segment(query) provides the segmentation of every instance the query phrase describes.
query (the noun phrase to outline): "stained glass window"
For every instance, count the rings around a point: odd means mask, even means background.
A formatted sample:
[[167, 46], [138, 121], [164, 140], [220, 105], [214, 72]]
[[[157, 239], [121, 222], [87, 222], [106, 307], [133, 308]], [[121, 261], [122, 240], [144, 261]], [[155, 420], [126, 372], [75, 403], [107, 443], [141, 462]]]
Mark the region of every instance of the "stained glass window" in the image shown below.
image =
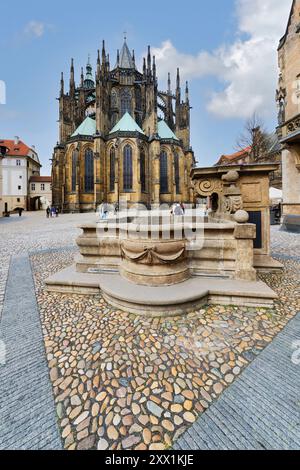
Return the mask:
[[115, 150], [113, 146], [110, 151], [110, 191], [114, 191], [115, 187], [114, 188], [115, 182]]
[[146, 165], [145, 156], [145, 152], [142, 148], [140, 155], [140, 172], [141, 190], [142, 192], [146, 192]]
[[174, 164], [175, 176], [176, 194], [179, 194], [180, 192], [180, 179], [179, 162], [179, 157], [177, 153], [175, 153], [174, 156]]
[[131, 191], [133, 186], [133, 179], [132, 158], [132, 149], [130, 145], [126, 145], [124, 148], [123, 157], [123, 187], [124, 191]]
[[86, 193], [93, 192], [94, 188], [94, 163], [93, 152], [91, 149], [87, 149], [85, 153], [85, 191]]
[[72, 192], [74, 192], [76, 191], [77, 175], [76, 176], [77, 166], [78, 153], [75, 149], [72, 154]]
[[168, 193], [169, 189], [168, 178], [168, 156], [166, 152], [162, 150], [160, 157], [160, 190], [161, 194]]

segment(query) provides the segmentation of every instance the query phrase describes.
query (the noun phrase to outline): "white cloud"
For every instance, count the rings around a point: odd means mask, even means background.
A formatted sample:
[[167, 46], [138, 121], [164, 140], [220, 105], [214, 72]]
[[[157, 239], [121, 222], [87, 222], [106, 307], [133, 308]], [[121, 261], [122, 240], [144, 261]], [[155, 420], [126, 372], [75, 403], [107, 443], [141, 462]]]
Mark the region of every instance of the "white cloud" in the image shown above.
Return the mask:
[[207, 107], [208, 111], [222, 118], [240, 117], [244, 118], [250, 116], [255, 110], [266, 117], [274, 112], [274, 98], [278, 73], [277, 64], [277, 48], [280, 37], [284, 34], [290, 8], [291, 2], [287, 0], [236, 0], [236, 11], [238, 24], [237, 39], [231, 44], [224, 44], [214, 51], [200, 51], [196, 56], [184, 54], [177, 50], [169, 39], [153, 51], [156, 56], [161, 78], [166, 79], [168, 71], [172, 71], [175, 67], [180, 66], [183, 79], [197, 79], [209, 75], [216, 77], [224, 86], [222, 91], [212, 92]]
[[45, 32], [46, 28], [46, 25], [43, 23], [38, 21], [32, 20], [25, 26], [25, 33], [29, 35], [31, 35], [37, 38], [39, 38], [43, 36]]

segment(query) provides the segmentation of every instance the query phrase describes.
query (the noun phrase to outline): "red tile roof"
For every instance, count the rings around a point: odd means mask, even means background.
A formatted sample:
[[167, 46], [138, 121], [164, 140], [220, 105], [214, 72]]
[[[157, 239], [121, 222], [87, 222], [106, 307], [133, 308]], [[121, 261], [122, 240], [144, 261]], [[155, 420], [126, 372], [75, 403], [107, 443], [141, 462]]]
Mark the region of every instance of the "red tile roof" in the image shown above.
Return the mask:
[[0, 145], [6, 146], [9, 149], [7, 153], [7, 156], [19, 156], [19, 157], [23, 156], [27, 156], [30, 150], [33, 150], [24, 143], [20, 139], [17, 145], [14, 140], [0, 140]]
[[219, 164], [223, 161], [233, 161], [242, 157], [244, 157], [248, 156], [251, 150], [251, 146], [247, 147], [246, 148], [232, 154], [226, 155], [222, 155], [219, 160], [217, 164]]
[[52, 181], [52, 177], [50, 176], [32, 176], [30, 179], [30, 183], [39, 183], [37, 182], [46, 183], [51, 183]]

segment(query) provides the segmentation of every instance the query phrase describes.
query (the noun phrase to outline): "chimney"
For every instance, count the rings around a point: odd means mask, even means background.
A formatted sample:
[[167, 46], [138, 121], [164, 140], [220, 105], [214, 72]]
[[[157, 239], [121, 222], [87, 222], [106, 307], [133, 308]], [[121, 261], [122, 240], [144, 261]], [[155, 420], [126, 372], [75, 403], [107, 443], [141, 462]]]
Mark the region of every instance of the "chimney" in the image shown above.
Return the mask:
[[17, 145], [19, 144], [20, 140], [19, 136], [15, 136], [14, 139], [14, 144]]

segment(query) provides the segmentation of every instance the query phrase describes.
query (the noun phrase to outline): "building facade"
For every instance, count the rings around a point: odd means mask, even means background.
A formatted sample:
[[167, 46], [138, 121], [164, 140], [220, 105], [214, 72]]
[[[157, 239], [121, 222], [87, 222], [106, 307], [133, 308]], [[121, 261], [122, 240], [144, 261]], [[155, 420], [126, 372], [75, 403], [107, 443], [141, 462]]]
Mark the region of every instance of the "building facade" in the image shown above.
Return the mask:
[[264, 165], [270, 163], [277, 165], [277, 169], [269, 173], [270, 182], [270, 186], [277, 189], [282, 189], [282, 173], [281, 150], [281, 145], [278, 138], [277, 134], [273, 133], [266, 136], [266, 152], [263, 152], [258, 159], [254, 160], [252, 153], [252, 148], [253, 147], [249, 146], [236, 152], [232, 154], [222, 155], [217, 162], [216, 166], [226, 166], [241, 165], [260, 164]]
[[29, 147], [17, 137], [13, 140], [1, 140], [0, 145], [4, 145], [8, 149], [6, 154], [2, 160], [2, 200], [4, 213], [8, 213], [18, 209], [29, 210], [30, 208], [29, 197], [29, 184], [31, 176], [40, 175], [40, 171], [41, 165], [39, 161], [38, 155], [35, 149]]
[[300, 215], [300, 62], [299, 58], [300, 38], [300, 0], [294, 0], [292, 6], [285, 35], [280, 41], [278, 50], [279, 66], [280, 71], [278, 88], [276, 96], [279, 112], [279, 123], [278, 132], [282, 146], [283, 199], [283, 212], [285, 216], [294, 215]]
[[5, 151], [6, 153], [6, 149], [3, 145], [2, 148], [0, 145], [0, 217], [2, 217], [4, 212], [4, 208], [3, 193], [3, 185], [2, 168], [2, 161], [4, 157]]
[[29, 194], [30, 210], [34, 211], [37, 210], [46, 210], [47, 208], [52, 206], [52, 178], [48, 176], [31, 176], [29, 184]]
[[52, 166], [52, 180], [53, 204], [65, 212], [72, 211], [78, 212], [95, 210], [102, 201], [117, 205], [121, 198], [127, 200], [129, 204], [142, 203], [148, 206], [154, 204], [192, 201], [192, 191], [190, 179], [190, 173], [195, 161], [193, 152], [190, 145], [190, 109], [188, 83], [186, 84], [185, 99], [182, 101], [179, 70], [177, 70], [176, 89], [175, 95], [171, 89], [171, 80], [169, 75], [167, 91], [159, 91], [157, 79], [155, 57], [151, 57], [150, 46], [141, 72], [136, 68], [134, 51], [130, 52], [125, 39], [122, 49], [118, 53], [115, 67], [111, 69], [109, 59], [103, 41], [102, 54], [98, 53], [95, 81], [89, 60], [84, 74], [81, 70], [80, 86], [75, 86], [74, 67], [72, 58], [69, 91], [65, 94], [64, 79], [62, 74], [59, 102], [59, 141], [54, 150]]

